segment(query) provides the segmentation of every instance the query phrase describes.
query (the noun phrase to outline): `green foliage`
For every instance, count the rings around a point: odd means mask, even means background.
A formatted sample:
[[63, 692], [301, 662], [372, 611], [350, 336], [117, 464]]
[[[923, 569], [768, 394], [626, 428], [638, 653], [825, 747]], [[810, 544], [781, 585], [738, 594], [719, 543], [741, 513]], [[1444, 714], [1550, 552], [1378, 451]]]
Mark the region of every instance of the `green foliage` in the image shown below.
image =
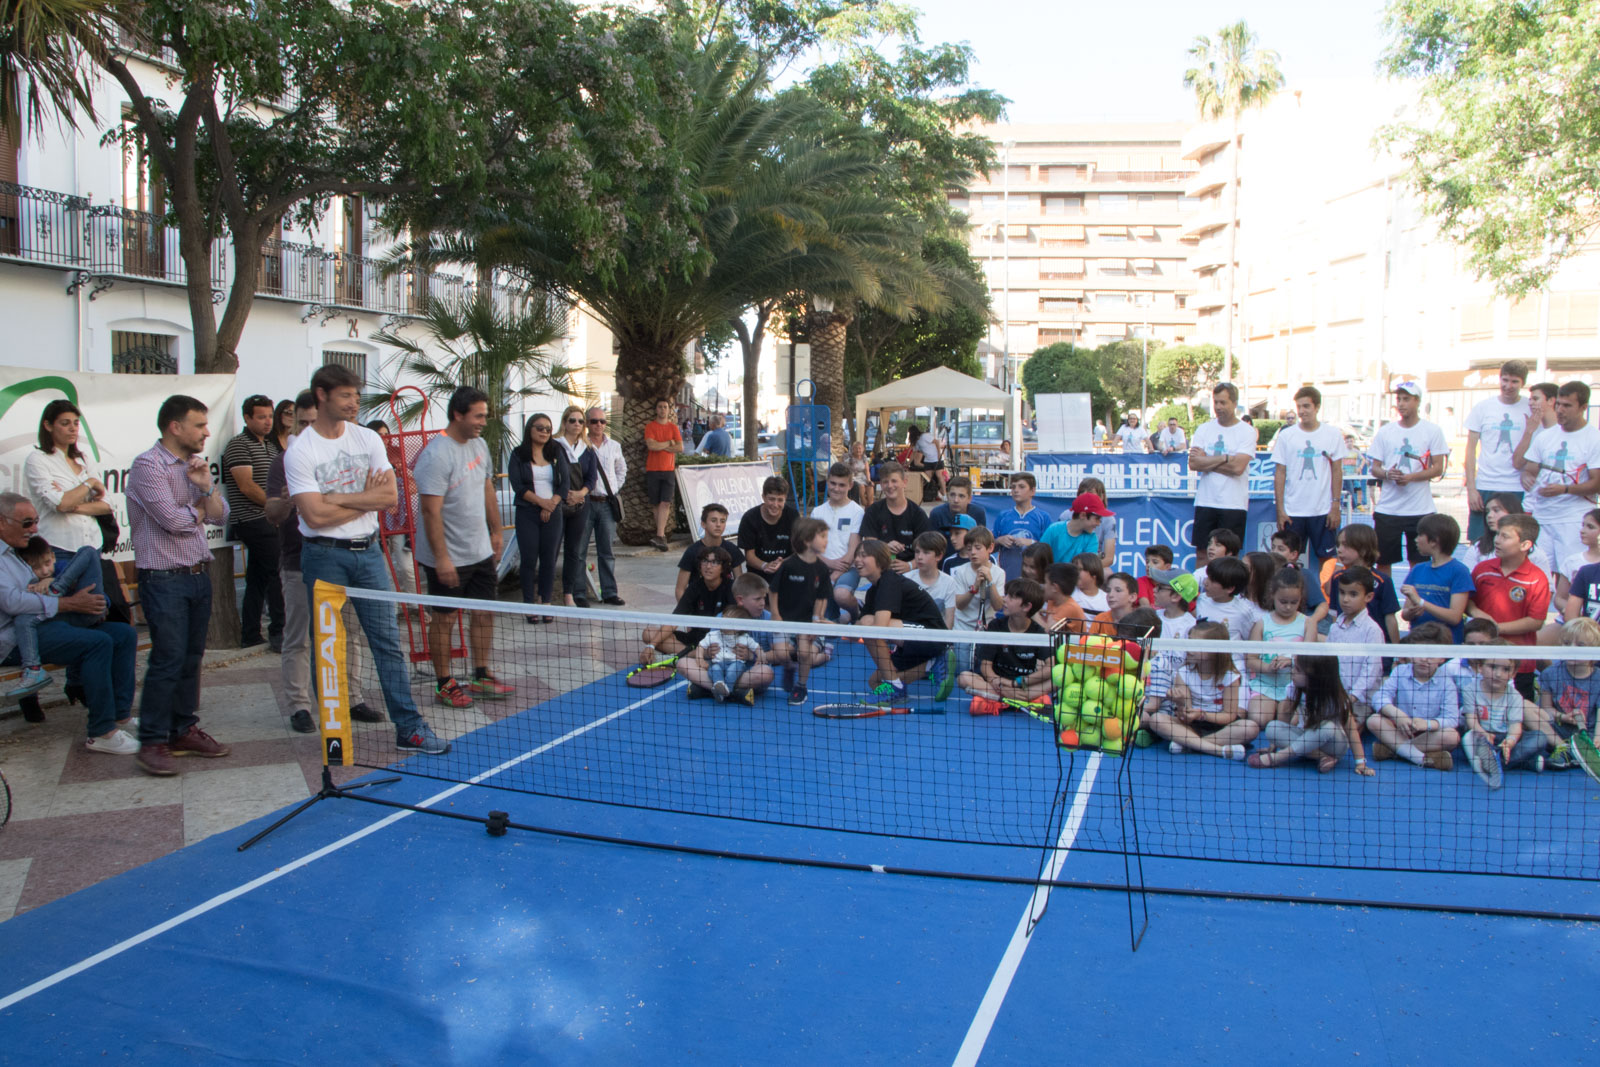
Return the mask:
[[[1062, 392], [1089, 393], [1094, 417], [1105, 421], [1108, 426], [1118, 424], [1118, 411], [1135, 410], [1139, 407], [1145, 343], [1139, 340], [1122, 340], [1091, 349], [1060, 343], [1036, 350], [1023, 364], [1021, 376], [1026, 398], [1031, 405], [1036, 394]], [[1149, 350], [1153, 360], [1160, 342], [1151, 341]]]
[[0, 115], [8, 119], [26, 114], [35, 136], [42, 137], [51, 110], [58, 121], [76, 130], [79, 110], [93, 123], [98, 123], [87, 73], [92, 61], [104, 54], [113, 28], [110, 18], [113, 8], [112, 0], [5, 0], [0, 3]]
[[[491, 294], [480, 290], [473, 298], [431, 300], [426, 313], [416, 324], [409, 323], [372, 335], [372, 341], [398, 349], [398, 359], [374, 380], [375, 391], [363, 398], [363, 409], [387, 413], [391, 397], [399, 382], [420, 387], [429, 400], [407, 402], [397, 411], [402, 423], [411, 421], [429, 402], [443, 406], [458, 387], [469, 383], [489, 396], [489, 423], [483, 435], [496, 470], [500, 470], [512, 446], [521, 440], [522, 428], [506, 421], [518, 401], [552, 393], [579, 397], [571, 378], [571, 369], [550, 359], [547, 349], [567, 334], [566, 311], [559, 301], [537, 293], [517, 308], [499, 307]], [[414, 327], [421, 329], [420, 338], [402, 332]]]
[[1149, 424], [1152, 433], [1159, 431], [1170, 418], [1176, 418], [1187, 438], [1192, 438], [1195, 429], [1207, 419], [1205, 414], [1192, 415], [1180, 404], [1167, 404], [1155, 410]]
[[1149, 396], [1152, 401], [1190, 398], [1205, 385], [1219, 380], [1223, 362], [1223, 351], [1219, 346], [1211, 344], [1197, 345], [1176, 345], [1152, 350], [1149, 365]]
[[1254, 424], [1258, 434], [1257, 450], [1269, 450], [1272, 442], [1276, 435], [1287, 423], [1282, 420], [1266, 419], [1255, 419]]
[[1189, 49], [1189, 57], [1196, 64], [1184, 73], [1183, 84], [1195, 94], [1197, 107], [1202, 118], [1213, 121], [1225, 117], [1235, 121], [1243, 111], [1263, 106], [1283, 86], [1285, 79], [1279, 67], [1279, 56], [1276, 51], [1257, 48], [1257, 36], [1242, 20], [1219, 29], [1215, 40], [1204, 35], [1197, 36]]
[[1597, 221], [1600, 192], [1600, 85], [1596, 58], [1600, 32], [1600, 5], [1582, 0], [1391, 0], [1385, 16], [1391, 38], [1383, 63], [1391, 74], [1419, 79], [1421, 120], [1389, 125], [1379, 137], [1399, 147], [1409, 165], [1408, 182], [1444, 234], [1464, 247], [1469, 266], [1507, 295], [1519, 296], [1545, 286], [1560, 263], [1586, 243]]

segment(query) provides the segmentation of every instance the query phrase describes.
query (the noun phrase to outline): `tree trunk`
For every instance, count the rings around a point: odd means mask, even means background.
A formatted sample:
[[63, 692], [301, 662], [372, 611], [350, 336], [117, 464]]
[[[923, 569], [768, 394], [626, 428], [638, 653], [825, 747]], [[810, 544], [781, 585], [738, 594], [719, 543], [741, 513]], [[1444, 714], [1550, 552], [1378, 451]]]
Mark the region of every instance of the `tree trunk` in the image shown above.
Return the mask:
[[615, 415], [617, 422], [612, 427], [613, 435], [621, 441], [628, 469], [628, 476], [619, 494], [624, 508], [624, 519], [618, 531], [619, 540], [628, 545], [646, 545], [655, 532], [653, 510], [649, 505], [645, 490], [646, 452], [644, 444], [644, 426], [653, 419], [655, 402], [666, 400], [676, 406], [686, 371], [681, 347], [666, 347], [620, 338], [615, 378], [618, 392], [623, 401], [622, 410]]
[[1234, 337], [1234, 329], [1237, 244], [1239, 207], [1239, 162], [1240, 150], [1237, 113], [1232, 118], [1230, 145], [1231, 169], [1231, 178], [1229, 186], [1230, 216], [1228, 245], [1226, 302], [1224, 311], [1225, 323], [1223, 381], [1231, 381], [1233, 374], [1232, 348]]
[[815, 390], [814, 402], [829, 408], [832, 413], [831, 455], [842, 459], [847, 453], [843, 430], [850, 413], [845, 408], [844, 358], [849, 324], [853, 316], [847, 312], [837, 310], [830, 312], [808, 311], [806, 325], [811, 347], [811, 369]]
[[743, 412], [742, 417], [744, 457], [748, 460], [755, 460], [759, 457], [756, 412], [761, 351], [765, 330], [776, 305], [776, 301], [764, 301], [754, 308], [756, 315], [754, 330], [750, 330], [741, 318], [730, 321], [741, 345], [744, 372], [743, 387]]
[[238, 648], [241, 640], [241, 621], [235, 589], [236, 560], [238, 570], [242, 570], [246, 549], [241, 545], [215, 550], [209, 572], [212, 591], [212, 604], [206, 643], [206, 648]]

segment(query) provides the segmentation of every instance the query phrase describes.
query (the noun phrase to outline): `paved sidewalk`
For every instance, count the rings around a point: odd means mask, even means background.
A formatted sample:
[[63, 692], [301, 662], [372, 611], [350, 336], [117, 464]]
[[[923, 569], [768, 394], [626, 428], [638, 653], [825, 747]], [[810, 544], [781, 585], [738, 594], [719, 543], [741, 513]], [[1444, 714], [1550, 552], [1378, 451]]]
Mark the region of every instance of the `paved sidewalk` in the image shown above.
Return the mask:
[[[12, 707], [0, 722], [0, 766], [14, 798], [11, 822], [0, 830], [0, 921], [308, 797], [321, 783], [321, 749], [316, 735], [294, 733], [288, 723], [293, 709], [282, 702], [280, 658], [260, 646], [249, 650], [224, 650], [207, 653], [201, 714], [203, 728], [234, 750], [226, 759], [185, 761], [180, 776], [161, 780], [141, 773], [131, 757], [92, 755], [83, 748], [84, 708], [66, 705], [57, 686], [45, 691], [45, 723], [29, 724]], [[630, 610], [671, 610], [677, 560], [687, 540], [680, 538], [671, 552], [618, 546], [619, 591]], [[357, 777], [361, 768], [339, 768], [334, 777]]]

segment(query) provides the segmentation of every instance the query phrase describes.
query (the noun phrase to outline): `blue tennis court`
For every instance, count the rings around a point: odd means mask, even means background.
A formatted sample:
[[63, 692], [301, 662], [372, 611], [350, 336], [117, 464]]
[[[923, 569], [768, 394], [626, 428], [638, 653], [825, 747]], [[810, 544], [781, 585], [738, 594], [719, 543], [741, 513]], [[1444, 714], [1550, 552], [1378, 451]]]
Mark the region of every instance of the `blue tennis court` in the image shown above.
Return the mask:
[[[948, 793], [935, 806], [947, 837], [1011, 826], [1055, 827], [1060, 879], [1120, 886], [1124, 860], [1108, 847], [1121, 818], [1120, 760], [1081, 753], [1067, 762], [1056, 822], [1049, 797], [1007, 787], [1056, 774], [1056, 750], [1025, 715], [973, 719], [953, 700], [942, 715], [827, 722], [767, 698], [753, 708], [686, 701], [681, 683], [630, 691], [605, 678], [481, 727], [458, 743], [456, 758], [526, 790], [575, 789], [606, 804], [406, 777], [373, 795], [474, 817], [504, 809], [513, 821], [680, 846], [862, 865], [835, 869], [676, 852], [519, 831], [489, 837], [482, 825], [338, 799], [320, 802], [246, 853], [235, 851], [259, 820], [0, 925], [8, 979], [0, 994], [5, 1062], [359, 1061], [656, 1062], [1006, 1062], [1052, 1055], [1123, 1061], [1159, 1058], [1411, 1062], [1452, 1057], [1591, 1062], [1600, 1048], [1600, 946], [1593, 923], [1155, 893], [1143, 947], [1129, 952], [1129, 897], [1119, 890], [1056, 889], [1029, 936], [1032, 886], [873, 872], [911, 868], [1034, 879], [1041, 851], [905, 837], [919, 800], [891, 786], [915, 778]], [[1307, 768], [1253, 773], [1233, 764], [1239, 785], [1189, 798], [1196, 758], [1143, 749], [1128, 762], [1148, 846], [1159, 852], [1186, 810], [1210, 828], [1196, 852], [1234, 860], [1287, 847], [1298, 863], [1319, 863], [1331, 800], [1356, 795]], [[1143, 871], [1150, 885], [1600, 915], [1592, 878], [1519, 878], [1148, 858]], [[1560, 872], [1592, 864], [1600, 822], [1600, 791], [1580, 775], [1508, 775], [1506, 788], [1488, 799], [1470, 773], [1420, 772], [1402, 789], [1406, 767], [1379, 778], [1354, 826], [1383, 825], [1426, 794], [1433, 812], [1459, 814], [1451, 869], [1482, 860], [1469, 831], [1494, 813], [1558, 800], [1587, 817], [1557, 834], [1536, 826], [1505, 849]], [[1291, 822], [1246, 815], [1250, 774], [1272, 773], [1272, 797], [1299, 802]], [[985, 757], [943, 768], [894, 766], [924, 751], [953, 752], [952, 736]], [[782, 757], [815, 793], [800, 800], [764, 761]], [[1014, 776], [975, 774], [1009, 752]], [[845, 826], [852, 833], [778, 824], [783, 820]], [[726, 768], [744, 762], [751, 774], [731, 782]], [[709, 817], [733, 804], [742, 818]]]

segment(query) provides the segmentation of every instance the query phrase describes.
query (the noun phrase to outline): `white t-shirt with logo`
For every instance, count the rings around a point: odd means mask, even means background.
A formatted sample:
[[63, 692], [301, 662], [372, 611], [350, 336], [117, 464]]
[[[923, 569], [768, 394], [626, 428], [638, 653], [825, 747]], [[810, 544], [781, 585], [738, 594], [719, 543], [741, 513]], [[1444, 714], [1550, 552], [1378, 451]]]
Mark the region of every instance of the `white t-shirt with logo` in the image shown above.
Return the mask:
[[1186, 449], [1187, 441], [1182, 426], [1174, 428], [1170, 427], [1163, 427], [1158, 436], [1157, 442], [1159, 447], [1164, 449], [1179, 450]]
[[[1195, 430], [1191, 447], [1200, 449], [1208, 455], [1254, 455], [1259, 434], [1254, 426], [1241, 420], [1226, 428], [1214, 419], [1206, 422]], [[1197, 476], [1195, 506], [1221, 509], [1242, 510], [1248, 509], [1248, 470], [1238, 475], [1229, 475], [1219, 470], [1200, 472]]]
[[826, 549], [821, 557], [827, 560], [835, 560], [844, 556], [848, 549], [851, 536], [860, 534], [864, 511], [863, 507], [854, 501], [847, 499], [844, 505], [836, 508], [825, 501], [812, 509], [811, 517], [826, 523], [830, 531]]
[[[365, 488], [369, 474], [393, 469], [378, 433], [352, 423], [342, 423], [343, 431], [340, 437], [329, 440], [313, 427], [293, 437], [284, 458], [286, 482], [291, 496], [312, 492], [329, 493], [355, 493]], [[302, 512], [297, 519], [302, 536], [356, 539], [377, 535], [379, 522], [377, 512], [368, 512], [337, 526], [318, 529], [309, 527]]]
[[[1377, 431], [1367, 450], [1367, 455], [1388, 470], [1406, 474], [1427, 469], [1434, 458], [1449, 455], [1449, 446], [1440, 428], [1428, 420], [1419, 419], [1415, 425], [1405, 428], [1397, 420], [1386, 424]], [[1374, 509], [1376, 513], [1401, 516], [1432, 514], [1436, 511], [1430, 481], [1420, 480], [1402, 485], [1385, 480], [1379, 482], [1380, 495]]]
[[[1536, 481], [1534, 490], [1525, 492], [1523, 504], [1525, 512], [1543, 523], [1545, 510], [1548, 500], [1538, 495]], [[1528, 448], [1524, 455], [1525, 462], [1533, 458], [1538, 444], [1542, 437], [1560, 431], [1559, 424], [1552, 424], [1548, 426], [1541, 426], [1533, 432]]]
[[[1574, 485], [1585, 481], [1600, 464], [1600, 431], [1587, 425], [1569, 433], [1558, 426], [1539, 434], [1526, 453], [1525, 460], [1540, 465], [1533, 489], [1528, 492], [1528, 498], [1539, 497], [1538, 490], [1547, 485]], [[1568, 493], [1546, 498], [1541, 496], [1537, 517], [1541, 523], [1571, 523], [1575, 529], [1584, 514], [1596, 505], [1582, 494]]]
[[1309, 432], [1295, 423], [1282, 427], [1274, 439], [1272, 455], [1275, 461], [1284, 471], [1284, 509], [1290, 517], [1326, 516], [1333, 507], [1331, 470], [1348, 455], [1342, 431], [1326, 422]]
[[1511, 405], [1504, 405], [1496, 395], [1480, 402], [1468, 413], [1465, 424], [1467, 430], [1479, 435], [1474, 484], [1481, 493], [1522, 490], [1520, 476], [1511, 461], [1513, 452], [1520, 440], [1530, 414], [1528, 400], [1524, 397]]
[[1117, 434], [1123, 444], [1123, 451], [1127, 453], [1141, 453], [1145, 451], [1145, 443], [1148, 437], [1148, 433], [1143, 427], [1124, 424], [1118, 429]]

